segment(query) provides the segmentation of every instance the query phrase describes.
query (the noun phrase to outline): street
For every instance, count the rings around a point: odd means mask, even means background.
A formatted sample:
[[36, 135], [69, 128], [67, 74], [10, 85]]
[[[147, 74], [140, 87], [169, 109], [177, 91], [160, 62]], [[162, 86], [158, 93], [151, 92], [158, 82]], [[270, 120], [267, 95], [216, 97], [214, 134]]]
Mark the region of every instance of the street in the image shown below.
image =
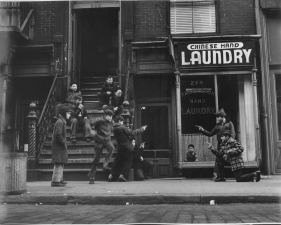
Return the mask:
[[17, 223], [39, 224], [37, 223], [52, 224], [104, 224], [111, 223], [115, 224], [134, 223], [277, 223], [281, 223], [281, 204], [236, 204], [214, 205], [201, 205], [197, 204], [179, 205], [76, 205], [72, 204], [64, 205], [30, 205], [24, 204], [20, 205], [12, 204], [4, 204], [0, 206], [0, 224]]

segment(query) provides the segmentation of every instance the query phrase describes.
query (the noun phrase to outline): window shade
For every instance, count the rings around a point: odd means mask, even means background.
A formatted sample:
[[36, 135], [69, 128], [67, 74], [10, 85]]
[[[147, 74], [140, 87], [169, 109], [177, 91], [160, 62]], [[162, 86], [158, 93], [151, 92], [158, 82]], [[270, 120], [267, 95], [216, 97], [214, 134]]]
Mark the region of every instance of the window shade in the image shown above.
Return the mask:
[[171, 34], [194, 33], [205, 33], [216, 32], [216, 22], [215, 9], [215, 5], [214, 1], [200, 1], [202, 0], [194, 1], [179, 1], [173, 0], [172, 2], [171, 0], [170, 15]]

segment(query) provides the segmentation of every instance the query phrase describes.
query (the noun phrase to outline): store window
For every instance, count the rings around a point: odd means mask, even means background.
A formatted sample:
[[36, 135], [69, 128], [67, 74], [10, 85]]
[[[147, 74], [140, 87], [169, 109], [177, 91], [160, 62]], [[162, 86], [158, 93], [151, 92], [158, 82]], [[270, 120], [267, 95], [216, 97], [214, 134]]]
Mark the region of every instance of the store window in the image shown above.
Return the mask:
[[215, 1], [211, 0], [170, 0], [170, 18], [171, 34], [197, 33], [212, 33], [216, 32], [216, 18]]
[[[208, 75], [204, 76], [185, 76], [181, 78], [181, 110], [182, 132], [182, 140], [183, 154], [187, 154], [186, 153], [190, 144], [194, 145], [199, 162], [215, 161], [215, 157], [209, 150], [206, 143], [208, 142], [217, 147], [217, 136], [207, 137], [200, 132], [197, 126], [201, 126], [206, 130], [211, 131], [217, 123], [214, 113], [219, 109], [223, 108], [227, 114], [227, 118], [233, 123], [236, 133], [236, 139], [241, 142], [245, 150], [243, 157], [247, 160], [248, 159], [254, 160], [254, 156], [251, 151], [255, 151], [255, 140], [254, 111], [252, 81], [251, 76], [243, 75]], [[281, 78], [279, 82], [281, 83]]]

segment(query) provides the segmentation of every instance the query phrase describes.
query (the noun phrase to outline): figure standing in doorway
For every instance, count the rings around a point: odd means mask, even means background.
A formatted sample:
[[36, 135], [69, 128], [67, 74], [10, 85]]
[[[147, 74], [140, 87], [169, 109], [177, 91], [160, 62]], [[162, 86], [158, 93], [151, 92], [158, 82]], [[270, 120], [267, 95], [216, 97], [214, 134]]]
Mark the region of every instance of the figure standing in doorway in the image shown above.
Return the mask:
[[[228, 119], [224, 109], [222, 109], [215, 113], [217, 119], [217, 123], [214, 128], [210, 131], [205, 130], [203, 127], [199, 126], [198, 127], [201, 132], [205, 135], [210, 137], [216, 135], [217, 135], [218, 147], [218, 149], [221, 143], [222, 143], [221, 136], [224, 131], [229, 131], [231, 135], [232, 138], [235, 138], [236, 134], [235, 133], [235, 129], [233, 123]], [[223, 167], [224, 169], [224, 164], [225, 162], [223, 158], [219, 158], [217, 156], [215, 161], [214, 176], [214, 181], [216, 182], [220, 182], [225, 181], [225, 175]], [[218, 168], [219, 167], [222, 169], [218, 170]]]

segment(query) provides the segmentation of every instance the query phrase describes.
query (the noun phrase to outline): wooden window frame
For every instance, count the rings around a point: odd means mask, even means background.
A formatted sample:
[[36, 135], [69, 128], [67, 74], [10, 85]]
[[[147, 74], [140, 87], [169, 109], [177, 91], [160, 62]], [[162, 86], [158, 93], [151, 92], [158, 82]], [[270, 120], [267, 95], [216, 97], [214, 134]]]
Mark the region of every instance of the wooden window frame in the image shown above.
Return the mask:
[[219, 33], [219, 21], [220, 17], [219, 8], [219, 1], [217, 0], [213, 0], [215, 7], [215, 31], [213, 32], [202, 32], [194, 33], [196, 32], [189, 33], [185, 33], [173, 34], [171, 31], [171, 12], [170, 14], [171, 6], [171, 0], [170, 0], [168, 1], [167, 2], [167, 9], [166, 13], [167, 17], [167, 21], [166, 21], [169, 26], [168, 33], [169, 31], [172, 36], [182, 37], [180, 36], [186, 36], [188, 34], [190, 36], [196, 36], [211, 35]]

